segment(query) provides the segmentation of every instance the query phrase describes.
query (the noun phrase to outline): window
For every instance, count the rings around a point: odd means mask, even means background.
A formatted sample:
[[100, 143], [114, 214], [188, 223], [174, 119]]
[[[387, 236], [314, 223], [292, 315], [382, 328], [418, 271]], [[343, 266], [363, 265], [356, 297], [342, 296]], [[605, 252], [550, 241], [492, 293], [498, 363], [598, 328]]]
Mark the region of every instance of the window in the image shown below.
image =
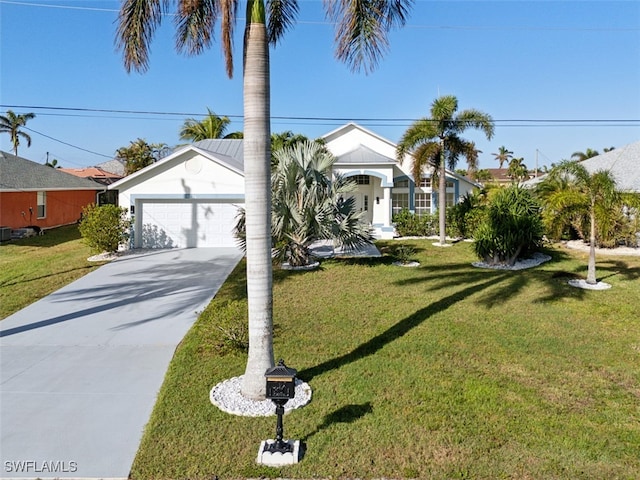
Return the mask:
[[454, 183], [450, 181], [446, 181], [446, 188], [454, 188]]
[[356, 176], [352, 177], [357, 185], [368, 185], [370, 184], [370, 180], [368, 175], [354, 175]]
[[409, 188], [409, 179], [407, 178], [403, 178], [405, 179], [394, 180], [394, 188]]
[[447, 207], [452, 206], [455, 204], [454, 199], [454, 193], [452, 192], [447, 192], [446, 195], [446, 205]]
[[404, 209], [409, 209], [409, 193], [392, 193], [392, 214], [395, 215], [399, 213]]
[[416, 192], [415, 195], [415, 213], [419, 216], [431, 213], [431, 193], [420, 193]]
[[422, 188], [431, 188], [431, 178], [429, 177], [424, 177], [420, 179], [420, 181], [419, 186]]
[[42, 191], [38, 191], [37, 194], [37, 218], [45, 218], [46, 216], [46, 192]]

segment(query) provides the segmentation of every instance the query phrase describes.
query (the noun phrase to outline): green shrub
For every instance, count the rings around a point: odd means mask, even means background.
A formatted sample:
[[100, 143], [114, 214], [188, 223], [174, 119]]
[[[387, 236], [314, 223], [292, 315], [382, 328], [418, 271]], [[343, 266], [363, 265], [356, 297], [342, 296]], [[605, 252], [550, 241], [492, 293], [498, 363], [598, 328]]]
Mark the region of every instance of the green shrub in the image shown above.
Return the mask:
[[107, 205], [99, 206], [92, 204], [83, 209], [82, 219], [79, 228], [81, 234], [85, 241], [92, 250], [96, 252], [114, 252], [118, 250], [119, 245], [123, 243], [128, 239], [130, 223], [126, 216], [127, 210], [123, 208], [113, 205]]
[[486, 216], [475, 232], [474, 249], [479, 258], [488, 263], [514, 265], [517, 259], [528, 255], [541, 245], [544, 231], [540, 210], [540, 206], [530, 191], [515, 185], [503, 189], [494, 197], [489, 206]]
[[412, 213], [407, 209], [403, 209], [400, 213], [394, 215], [393, 220], [396, 230], [400, 236], [432, 236], [438, 234], [438, 220], [435, 215], [427, 214], [419, 216]]
[[393, 250], [393, 257], [399, 262], [405, 264], [412, 262], [412, 258], [415, 254], [415, 248], [409, 245], [401, 244], [396, 246]]
[[449, 237], [473, 238], [475, 231], [483, 220], [486, 212], [486, 191], [480, 191], [465, 195], [460, 202], [455, 205], [448, 207], [446, 212], [447, 216], [446, 223]]

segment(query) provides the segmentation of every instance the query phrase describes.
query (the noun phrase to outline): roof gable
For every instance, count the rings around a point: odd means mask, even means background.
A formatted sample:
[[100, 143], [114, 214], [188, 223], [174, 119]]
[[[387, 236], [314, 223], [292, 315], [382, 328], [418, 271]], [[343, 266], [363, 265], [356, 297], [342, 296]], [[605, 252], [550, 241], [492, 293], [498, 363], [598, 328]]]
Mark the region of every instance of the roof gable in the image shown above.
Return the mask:
[[0, 151], [0, 191], [25, 191], [48, 190], [101, 190], [105, 187], [94, 181], [69, 174], [52, 167], [40, 164], [6, 152]]
[[365, 146], [361, 145], [359, 147], [337, 157], [336, 164], [373, 164], [378, 165], [382, 164], [389, 165], [389, 164], [394, 165], [397, 163], [395, 159], [390, 158], [371, 149]]

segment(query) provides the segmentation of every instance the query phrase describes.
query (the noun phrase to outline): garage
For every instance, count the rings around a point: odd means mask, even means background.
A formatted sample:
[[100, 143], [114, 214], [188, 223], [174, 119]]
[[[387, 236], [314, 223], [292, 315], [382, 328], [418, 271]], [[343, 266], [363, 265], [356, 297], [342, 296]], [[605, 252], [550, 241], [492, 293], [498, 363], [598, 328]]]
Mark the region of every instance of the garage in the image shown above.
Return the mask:
[[207, 247], [222, 247], [237, 246], [233, 232], [238, 209], [242, 204], [201, 200], [189, 200], [183, 199], [174, 201], [159, 199], [152, 201], [141, 201], [136, 205], [135, 224], [135, 246], [145, 248], [184, 248]]

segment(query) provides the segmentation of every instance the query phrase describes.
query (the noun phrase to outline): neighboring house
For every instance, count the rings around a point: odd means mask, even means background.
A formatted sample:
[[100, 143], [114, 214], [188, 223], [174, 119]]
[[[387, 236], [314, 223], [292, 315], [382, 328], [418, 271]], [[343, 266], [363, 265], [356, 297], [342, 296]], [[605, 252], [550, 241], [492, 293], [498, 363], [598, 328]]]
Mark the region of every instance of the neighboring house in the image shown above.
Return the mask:
[[[489, 168], [487, 170], [492, 179], [484, 180], [481, 183], [486, 185], [491, 184], [503, 186], [507, 186], [514, 183], [513, 178], [509, 174], [509, 170], [506, 168]], [[529, 179], [535, 178], [535, 171], [529, 171], [528, 175]]]
[[[129, 209], [133, 220], [133, 247], [177, 247], [230, 246], [236, 244], [232, 234], [238, 207], [244, 207], [243, 140], [220, 139], [203, 141], [181, 147], [165, 158], [109, 186], [109, 190], [118, 190], [119, 205]], [[433, 189], [429, 174], [415, 182], [411, 175], [411, 160], [409, 156], [401, 165], [395, 160], [396, 144], [360, 126], [350, 123], [327, 134], [323, 138], [327, 147], [337, 159], [333, 171], [352, 178], [358, 186], [354, 195], [357, 208], [365, 213], [365, 220], [370, 223], [377, 238], [392, 238], [394, 234], [392, 215], [405, 208], [418, 214], [434, 213], [437, 209], [438, 193]], [[479, 185], [462, 176], [447, 172], [447, 203], [452, 204]]]
[[[579, 162], [591, 173], [602, 170], [606, 170], [610, 171], [616, 182], [618, 188], [622, 191], [629, 192], [640, 193], [640, 141], [617, 148], [610, 151]], [[528, 186], [533, 186], [544, 179], [546, 175], [542, 175], [537, 178], [524, 182]]]
[[120, 177], [124, 177], [126, 172], [126, 168], [124, 163], [121, 159], [115, 158], [114, 159], [104, 162], [100, 164], [96, 165], [96, 167], [109, 173], [114, 174]]
[[92, 180], [103, 185], [109, 185], [122, 178], [125, 175], [120, 175], [109, 172], [99, 167], [95, 166], [94, 167], [76, 168], [59, 168], [58, 170], [75, 176]]
[[75, 223], [80, 219], [83, 207], [96, 202], [98, 192], [103, 191], [105, 187], [93, 181], [67, 174], [58, 169], [49, 167], [6, 152], [0, 152], [0, 225], [16, 229], [28, 226], [35, 226], [44, 229]]

